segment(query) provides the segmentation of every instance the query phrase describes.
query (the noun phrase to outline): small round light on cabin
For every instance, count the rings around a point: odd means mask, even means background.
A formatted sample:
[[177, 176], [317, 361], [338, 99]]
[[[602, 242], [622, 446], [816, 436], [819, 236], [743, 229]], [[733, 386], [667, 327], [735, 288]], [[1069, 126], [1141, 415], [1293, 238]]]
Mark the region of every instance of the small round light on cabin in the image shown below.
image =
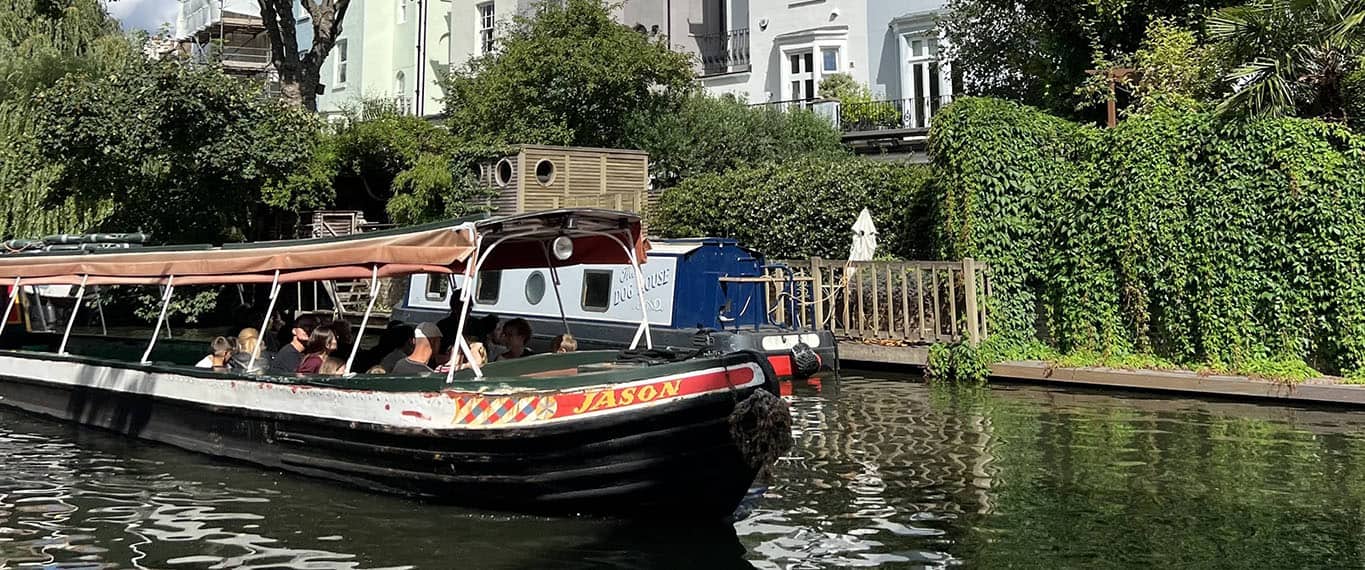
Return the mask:
[[553, 241], [552, 246], [553, 253], [556, 258], [561, 261], [567, 261], [574, 253], [573, 240], [567, 236], [559, 236]]

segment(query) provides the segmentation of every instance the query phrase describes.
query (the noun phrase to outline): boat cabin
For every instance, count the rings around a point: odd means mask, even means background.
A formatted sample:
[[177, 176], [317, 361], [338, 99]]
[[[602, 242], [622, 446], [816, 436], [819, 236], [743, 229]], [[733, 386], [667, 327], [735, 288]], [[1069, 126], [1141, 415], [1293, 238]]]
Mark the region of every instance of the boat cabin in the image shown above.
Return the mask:
[[[754, 252], [742, 247], [733, 239], [702, 238], [678, 240], [651, 240], [647, 260], [642, 266], [645, 302], [651, 326], [661, 328], [692, 329], [754, 328], [765, 324], [761, 286], [751, 283], [721, 283], [717, 277], [762, 275], [762, 261]], [[481, 272], [473, 300], [474, 313], [528, 318], [550, 322], [561, 329], [561, 310], [571, 326], [605, 326], [629, 321], [638, 314], [633, 270], [626, 264], [607, 265], [579, 265], [553, 271], [539, 268]], [[463, 277], [422, 274], [411, 276], [407, 296], [393, 314], [395, 318], [414, 322], [440, 317], [448, 312], [454, 290], [463, 288]], [[551, 281], [558, 279], [560, 298], [556, 298]]]

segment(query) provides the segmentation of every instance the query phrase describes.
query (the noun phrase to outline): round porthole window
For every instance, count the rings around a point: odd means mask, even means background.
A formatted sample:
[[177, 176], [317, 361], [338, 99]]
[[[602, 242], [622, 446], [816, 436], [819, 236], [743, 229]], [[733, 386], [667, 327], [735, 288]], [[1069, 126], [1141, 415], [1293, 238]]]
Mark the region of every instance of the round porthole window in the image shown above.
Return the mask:
[[525, 296], [528, 303], [532, 305], [536, 305], [540, 303], [544, 297], [546, 290], [546, 280], [543, 272], [538, 271], [531, 274], [526, 281], [525, 290]]
[[505, 158], [497, 163], [495, 167], [494, 178], [495, 183], [500, 187], [506, 187], [511, 184], [514, 173], [514, 167], [509, 159]]
[[542, 186], [547, 186], [553, 183], [555, 179], [556, 171], [554, 163], [548, 159], [542, 159], [537, 163], [535, 173], [538, 181]]

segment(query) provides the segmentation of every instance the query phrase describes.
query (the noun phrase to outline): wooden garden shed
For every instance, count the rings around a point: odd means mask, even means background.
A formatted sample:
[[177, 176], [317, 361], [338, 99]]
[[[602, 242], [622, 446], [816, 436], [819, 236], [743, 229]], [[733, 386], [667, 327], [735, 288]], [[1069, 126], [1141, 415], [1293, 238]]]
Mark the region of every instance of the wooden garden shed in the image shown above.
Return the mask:
[[534, 145], [520, 145], [517, 153], [484, 164], [480, 170], [482, 181], [499, 193], [488, 201], [494, 215], [506, 215], [560, 208], [601, 208], [642, 213], [648, 208], [648, 153], [635, 150]]

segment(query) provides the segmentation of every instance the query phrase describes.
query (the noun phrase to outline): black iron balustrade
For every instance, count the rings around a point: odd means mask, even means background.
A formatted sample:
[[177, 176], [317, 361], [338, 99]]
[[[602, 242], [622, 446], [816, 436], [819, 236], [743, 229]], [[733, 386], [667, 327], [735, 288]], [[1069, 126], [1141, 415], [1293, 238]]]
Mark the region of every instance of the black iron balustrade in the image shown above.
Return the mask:
[[714, 75], [749, 69], [750, 60], [749, 30], [746, 28], [717, 33], [699, 34], [695, 36], [699, 50], [703, 75]]
[[844, 132], [863, 132], [896, 129], [927, 129], [931, 124], [933, 116], [951, 100], [950, 96], [927, 98], [910, 98], [866, 101], [844, 102], [839, 105], [840, 129]]

